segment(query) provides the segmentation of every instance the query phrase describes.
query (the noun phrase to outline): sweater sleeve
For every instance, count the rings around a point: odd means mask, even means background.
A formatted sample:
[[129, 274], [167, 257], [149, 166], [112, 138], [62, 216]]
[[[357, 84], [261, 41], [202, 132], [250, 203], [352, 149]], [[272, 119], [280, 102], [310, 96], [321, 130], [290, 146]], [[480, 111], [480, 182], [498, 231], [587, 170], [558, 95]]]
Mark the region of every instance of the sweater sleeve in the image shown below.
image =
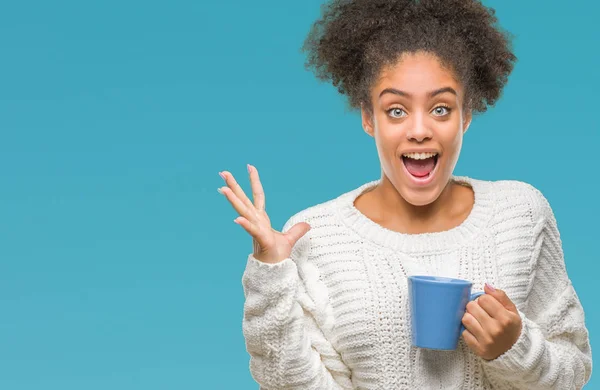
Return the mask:
[[[296, 243], [290, 257], [276, 264], [263, 263], [249, 254], [242, 281], [245, 297], [243, 323], [243, 332], [250, 357], [250, 370], [252, 376], [262, 389], [275, 390], [279, 389], [328, 390], [352, 389], [351, 372], [326, 336], [332, 325], [332, 311], [329, 305], [325, 285], [320, 281], [317, 268], [307, 260], [310, 247], [308, 235], [310, 231]], [[286, 231], [297, 222], [293, 216], [286, 223], [282, 231]]]
[[583, 308], [566, 271], [561, 240], [554, 215], [547, 200], [538, 190], [534, 189], [534, 206], [533, 215], [535, 224], [534, 235], [534, 251], [531, 260], [532, 276], [530, 280], [527, 302], [523, 309], [519, 311], [522, 321], [522, 331], [516, 343], [506, 353], [491, 361], [482, 360], [483, 367], [488, 377], [501, 388], [534, 389], [555, 389], [559, 390], [580, 389], [589, 381], [592, 369], [591, 348]]

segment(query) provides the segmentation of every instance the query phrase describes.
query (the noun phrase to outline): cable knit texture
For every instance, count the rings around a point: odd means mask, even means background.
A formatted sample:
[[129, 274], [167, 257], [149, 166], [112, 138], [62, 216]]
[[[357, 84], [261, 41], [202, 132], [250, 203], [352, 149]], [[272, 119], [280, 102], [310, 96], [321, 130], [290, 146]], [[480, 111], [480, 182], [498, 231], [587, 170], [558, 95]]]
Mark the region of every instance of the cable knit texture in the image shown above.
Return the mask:
[[[252, 376], [262, 389], [309, 389], [322, 390], [345, 389], [581, 389], [590, 378], [592, 369], [591, 349], [582, 306], [567, 274], [556, 220], [546, 198], [530, 184], [517, 181], [487, 181], [464, 177], [452, 177], [456, 182], [474, 188], [475, 203], [467, 219], [458, 226], [444, 232], [405, 234], [389, 230], [369, 219], [354, 206], [354, 200], [361, 194], [374, 188], [381, 180], [373, 180], [330, 200], [298, 212], [285, 223], [284, 232], [300, 221], [308, 222], [312, 229], [296, 243], [290, 257], [276, 264], [265, 264], [249, 255], [242, 281], [245, 296], [243, 328]], [[454, 277], [473, 281], [473, 291], [482, 291], [485, 282], [504, 290], [517, 307], [523, 322], [522, 334], [509, 351], [492, 361], [485, 361], [472, 352], [461, 337], [456, 351], [438, 351], [412, 347], [410, 340], [410, 310], [407, 300], [407, 275], [420, 274]]]

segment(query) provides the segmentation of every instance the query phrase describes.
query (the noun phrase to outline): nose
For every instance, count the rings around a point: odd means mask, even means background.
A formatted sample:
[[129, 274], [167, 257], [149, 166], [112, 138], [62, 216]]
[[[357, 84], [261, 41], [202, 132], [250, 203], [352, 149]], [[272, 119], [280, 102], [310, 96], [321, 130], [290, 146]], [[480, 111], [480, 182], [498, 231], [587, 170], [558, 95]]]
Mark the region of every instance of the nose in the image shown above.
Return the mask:
[[427, 124], [423, 116], [419, 115], [413, 116], [414, 120], [412, 124], [407, 132], [407, 139], [410, 140], [415, 141], [420, 143], [426, 140], [431, 140], [433, 133]]

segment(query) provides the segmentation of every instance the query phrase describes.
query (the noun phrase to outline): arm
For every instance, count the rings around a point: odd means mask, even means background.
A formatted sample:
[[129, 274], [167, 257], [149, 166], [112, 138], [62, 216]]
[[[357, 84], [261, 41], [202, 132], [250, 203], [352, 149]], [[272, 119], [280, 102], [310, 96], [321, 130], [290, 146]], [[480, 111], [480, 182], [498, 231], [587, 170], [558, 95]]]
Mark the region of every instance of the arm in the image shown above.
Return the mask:
[[[262, 263], [249, 254], [247, 265], [242, 279], [245, 297], [243, 327], [247, 350], [250, 355], [250, 368], [252, 376], [263, 389], [303, 389], [328, 390], [351, 389], [350, 370], [343, 362], [339, 354], [325, 336], [323, 330], [331, 326], [331, 312], [327, 310], [327, 299], [325, 287], [318, 279], [318, 270], [311, 264], [306, 263], [307, 253], [309, 249], [308, 236], [303, 236], [295, 247], [291, 257], [275, 264]], [[291, 218], [283, 227], [284, 232], [296, 222]]]
[[584, 311], [567, 273], [563, 255], [562, 244], [554, 215], [547, 201], [539, 191], [534, 190], [534, 215], [536, 226], [534, 233], [534, 250], [531, 267], [533, 273], [530, 283], [526, 309], [518, 310], [522, 320], [522, 329], [519, 338], [509, 351], [491, 361], [482, 360], [483, 367], [488, 377], [495, 383], [509, 383], [516, 389], [555, 389], [559, 390], [580, 389], [589, 381], [592, 369], [592, 359], [588, 331], [585, 325]]

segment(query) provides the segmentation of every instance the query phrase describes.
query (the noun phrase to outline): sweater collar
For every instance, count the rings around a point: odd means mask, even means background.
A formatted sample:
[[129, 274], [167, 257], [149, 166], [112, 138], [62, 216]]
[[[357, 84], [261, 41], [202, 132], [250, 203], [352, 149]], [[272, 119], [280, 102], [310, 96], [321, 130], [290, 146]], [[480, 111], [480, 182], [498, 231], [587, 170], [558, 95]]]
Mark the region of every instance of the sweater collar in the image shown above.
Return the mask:
[[423, 252], [442, 252], [460, 246], [476, 237], [486, 225], [493, 214], [494, 199], [489, 182], [464, 176], [452, 176], [450, 180], [472, 187], [474, 194], [474, 205], [469, 215], [461, 224], [448, 230], [439, 232], [412, 234], [402, 233], [390, 230], [378, 224], [360, 212], [354, 205], [354, 200], [361, 194], [369, 190], [381, 182], [380, 179], [370, 181], [336, 198], [338, 215], [345, 225], [362, 237], [376, 244], [398, 251], [406, 253]]

